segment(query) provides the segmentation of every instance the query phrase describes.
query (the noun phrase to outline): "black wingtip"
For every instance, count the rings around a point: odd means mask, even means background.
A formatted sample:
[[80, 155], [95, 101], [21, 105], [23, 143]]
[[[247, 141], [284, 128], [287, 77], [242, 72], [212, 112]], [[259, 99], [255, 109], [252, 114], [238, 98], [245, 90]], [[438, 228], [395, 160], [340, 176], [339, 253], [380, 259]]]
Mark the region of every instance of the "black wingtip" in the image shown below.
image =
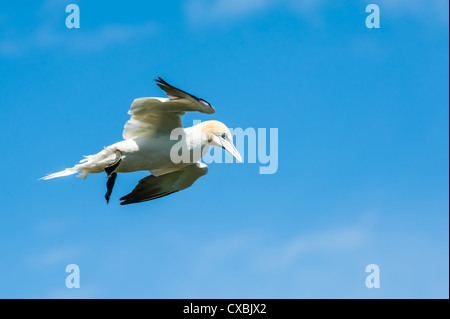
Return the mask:
[[127, 195], [122, 197], [118, 200], [122, 201], [120, 203], [120, 205], [127, 205], [128, 203]]
[[134, 202], [129, 200], [127, 197], [128, 196], [123, 196], [125, 197], [120, 198], [120, 205], [126, 205], [134, 203]]
[[168, 85], [168, 83], [160, 77], [159, 76], [156, 80], [155, 78], [155, 82], [160, 83], [158, 84], [163, 84]]

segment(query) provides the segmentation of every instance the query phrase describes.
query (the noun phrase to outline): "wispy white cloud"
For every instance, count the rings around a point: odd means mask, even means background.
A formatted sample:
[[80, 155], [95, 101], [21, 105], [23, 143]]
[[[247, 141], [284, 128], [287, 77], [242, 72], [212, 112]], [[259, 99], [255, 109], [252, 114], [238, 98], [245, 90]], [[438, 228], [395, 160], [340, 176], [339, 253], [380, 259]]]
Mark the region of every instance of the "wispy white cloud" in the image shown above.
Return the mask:
[[244, 1], [240, 0], [217, 0], [213, 1], [203, 0], [190, 0], [185, 3], [185, 12], [188, 20], [191, 24], [198, 25], [207, 24], [216, 22], [217, 23], [247, 16], [262, 11], [269, 8], [279, 0], [248, 0]]
[[65, 247], [50, 249], [50, 250], [32, 255], [27, 261], [29, 266], [34, 269], [47, 269], [56, 267], [63, 263], [69, 264], [74, 258], [78, 258], [84, 253], [84, 249], [80, 246], [71, 246], [69, 247]]
[[[329, 7], [338, 5], [335, 1], [315, 0], [249, 0], [245, 1], [235, 0], [187, 0], [185, 3], [185, 13], [189, 22], [193, 25], [216, 24], [232, 22], [240, 19], [247, 18], [257, 13], [268, 12], [272, 9], [279, 8], [295, 13], [306, 20], [315, 23], [321, 19], [319, 15]], [[439, 22], [448, 23], [448, 11], [449, 5], [448, 0], [432, 0], [428, 1], [414, 0], [379, 0], [378, 4], [382, 13], [394, 16], [408, 16], [414, 19], [426, 20], [431, 19], [430, 23]]]
[[275, 0], [249, 0], [245, 1], [235, 0], [219, 0], [215, 2], [208, 2], [196, 0], [197, 4], [204, 6], [210, 5], [210, 9], [214, 15], [241, 15], [246, 14], [260, 10], [265, 8], [272, 4]]
[[369, 236], [369, 231], [363, 226], [358, 225], [328, 230], [315, 233], [300, 235], [292, 238], [279, 246], [275, 246], [265, 254], [258, 257], [258, 267], [269, 271], [282, 270], [294, 264], [300, 259], [311, 254], [328, 254], [348, 252], [362, 247], [366, 242]]
[[[353, 224], [342, 227], [337, 227], [316, 232], [305, 233], [291, 236], [279, 241], [274, 241], [266, 236], [249, 233], [245, 235], [236, 235], [226, 238], [214, 240], [204, 245], [200, 251], [202, 256], [208, 256], [207, 259], [202, 258], [203, 261], [201, 269], [202, 274], [207, 273], [208, 269], [213, 268], [216, 263], [220, 263], [227, 259], [237, 258], [244, 255], [251, 268], [262, 272], [279, 273], [294, 265], [302, 259], [314, 254], [323, 255], [327, 255], [339, 253], [350, 253], [362, 248], [369, 241], [371, 234], [371, 230], [365, 216], [363, 219]], [[266, 247], [263, 251], [256, 249], [258, 247]]]
[[[358, 263], [357, 258], [373, 240], [372, 226], [369, 222], [373, 216], [362, 216], [360, 220], [344, 226], [336, 226], [316, 231], [292, 231], [283, 235], [250, 231], [211, 238], [206, 242], [194, 242], [187, 240], [179, 244], [179, 249], [192, 252], [189, 258], [184, 259], [185, 269], [185, 274], [189, 274], [187, 282], [195, 282], [194, 286], [187, 284], [178, 288], [176, 296], [182, 298], [195, 296], [200, 298], [209, 295], [221, 298], [225, 298], [238, 295], [242, 298], [297, 296], [304, 290], [306, 295], [310, 288], [317, 286], [326, 287], [330, 276], [339, 276], [348, 264], [342, 263], [334, 268], [329, 264], [329, 260], [353, 259], [350, 264]], [[211, 281], [220, 286], [220, 292], [211, 285]], [[320, 291], [312, 295], [323, 296]], [[193, 251], [190, 247], [197, 247]], [[244, 274], [249, 277], [243, 278]]]
[[31, 30], [18, 29], [14, 24], [5, 17], [0, 16], [0, 24], [2, 27], [0, 30], [0, 55], [13, 55], [36, 50], [60, 49], [72, 52], [88, 52], [97, 51], [114, 46], [123, 44], [136, 39], [141, 39], [152, 35], [157, 29], [156, 23], [152, 22], [147, 22], [139, 24], [105, 24], [95, 28], [91, 28], [81, 25], [80, 29], [67, 29], [60, 26], [65, 21], [61, 19], [61, 12], [65, 14], [64, 7], [59, 1], [47, 0], [41, 6], [35, 15], [36, 21], [36, 26]]
[[429, 22], [448, 23], [449, 11], [449, 0], [432, 0], [428, 1], [416, 0], [379, 0], [378, 4], [380, 8], [380, 12], [382, 8], [384, 13], [397, 16], [409, 16], [414, 18], [425, 19], [435, 19]]
[[62, 31], [58, 30], [51, 26], [45, 25], [37, 28], [37, 30], [29, 34], [17, 34], [17, 32], [10, 32], [13, 36], [3, 35], [0, 41], [0, 54], [4, 55], [21, 53], [30, 50], [41, 50], [59, 48], [79, 52], [83, 52], [98, 51], [116, 45], [123, 44], [134, 39], [151, 35], [155, 29], [155, 25], [152, 22], [139, 25], [129, 25], [113, 24], [105, 25], [93, 30], [85, 30], [83, 29]]

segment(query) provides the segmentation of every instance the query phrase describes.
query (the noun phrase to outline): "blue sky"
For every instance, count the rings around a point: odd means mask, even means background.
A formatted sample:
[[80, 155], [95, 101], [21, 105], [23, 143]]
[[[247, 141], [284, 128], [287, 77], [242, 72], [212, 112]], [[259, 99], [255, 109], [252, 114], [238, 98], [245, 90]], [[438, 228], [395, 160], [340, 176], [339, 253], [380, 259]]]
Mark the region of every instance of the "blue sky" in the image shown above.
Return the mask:
[[[124, 4], [101, 1], [48, 1], [5, 2], [0, 12], [0, 90], [2, 149], [0, 240], [0, 298], [445, 298], [449, 298], [449, 73], [448, 1], [348, 1], [238, 0], [128, 1]], [[120, 206], [117, 198], [128, 193], [146, 173], [120, 174], [109, 206], [104, 203], [105, 175], [91, 175], [84, 181], [71, 177], [39, 182], [41, 176], [63, 169], [121, 139], [122, 130], [132, 99], [145, 96], [165, 96], [152, 82], [158, 76], [210, 102], [216, 107], [215, 115], [189, 114], [182, 119], [187, 127], [195, 120], [219, 119], [230, 127], [279, 128], [279, 168], [275, 175], [259, 175], [259, 164], [209, 164], [209, 173], [189, 189], [161, 199], [137, 205]], [[65, 6], [73, 2], [80, 6], [81, 29], [67, 29]], [[367, 29], [365, 6], [377, 2], [381, 15], [381, 29]], [[66, 289], [66, 266], [73, 263], [80, 266], [81, 289]], [[380, 267], [380, 289], [367, 289], [365, 267], [374, 263]]]

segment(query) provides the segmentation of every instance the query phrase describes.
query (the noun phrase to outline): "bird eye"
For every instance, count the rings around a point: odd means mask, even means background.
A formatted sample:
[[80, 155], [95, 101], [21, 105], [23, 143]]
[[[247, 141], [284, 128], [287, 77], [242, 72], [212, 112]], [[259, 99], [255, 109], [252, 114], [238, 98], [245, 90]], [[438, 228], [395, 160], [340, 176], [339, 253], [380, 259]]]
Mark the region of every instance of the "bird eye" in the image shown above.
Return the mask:
[[224, 139], [228, 138], [227, 137], [227, 134], [225, 133], [223, 133], [221, 137]]

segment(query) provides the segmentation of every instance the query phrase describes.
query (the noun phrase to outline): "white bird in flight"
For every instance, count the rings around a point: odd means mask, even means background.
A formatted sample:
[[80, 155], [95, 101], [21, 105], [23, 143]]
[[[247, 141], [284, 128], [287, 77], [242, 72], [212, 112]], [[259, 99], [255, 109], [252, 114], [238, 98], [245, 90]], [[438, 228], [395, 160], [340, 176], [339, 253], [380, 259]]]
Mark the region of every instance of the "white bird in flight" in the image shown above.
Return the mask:
[[[131, 118], [125, 125], [123, 132], [124, 140], [104, 148], [101, 152], [94, 155], [86, 156], [79, 164], [56, 173], [50, 174], [41, 179], [46, 180], [78, 173], [78, 177], [86, 178], [88, 174], [106, 172], [107, 176], [107, 192], [105, 196], [108, 204], [118, 173], [148, 170], [151, 174], [141, 180], [131, 193], [121, 198], [121, 205], [147, 201], [162, 197], [190, 187], [196, 180], [208, 172], [207, 165], [199, 161], [211, 145], [222, 147], [241, 162], [242, 158], [233, 143], [229, 129], [222, 123], [218, 121], [206, 121], [188, 128], [183, 128], [180, 117], [187, 112], [198, 112], [211, 114], [216, 111], [209, 103], [169, 84], [159, 77], [156, 81], [158, 86], [165, 91], [169, 98], [159, 98], [151, 97], [134, 99], [129, 112]], [[171, 134], [174, 129], [178, 129], [183, 142], [183, 150], [187, 152], [189, 161], [174, 162], [171, 157], [171, 150], [179, 140], [171, 138]]]

